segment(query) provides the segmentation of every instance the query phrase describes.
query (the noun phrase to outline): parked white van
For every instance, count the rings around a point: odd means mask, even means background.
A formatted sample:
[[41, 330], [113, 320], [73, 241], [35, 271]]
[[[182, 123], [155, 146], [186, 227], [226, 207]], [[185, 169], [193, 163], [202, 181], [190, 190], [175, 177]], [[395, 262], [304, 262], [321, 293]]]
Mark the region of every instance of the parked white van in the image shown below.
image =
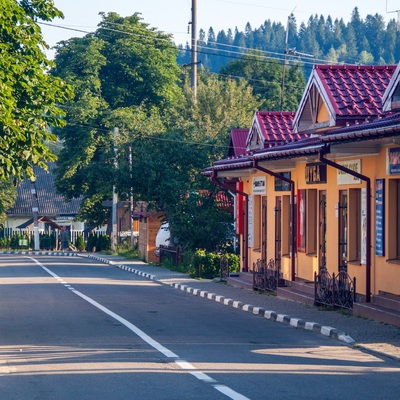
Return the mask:
[[170, 244], [170, 233], [169, 226], [168, 222], [163, 222], [160, 227], [156, 236], [156, 246], [155, 255], [159, 257], [160, 251], [160, 245], [167, 246]]

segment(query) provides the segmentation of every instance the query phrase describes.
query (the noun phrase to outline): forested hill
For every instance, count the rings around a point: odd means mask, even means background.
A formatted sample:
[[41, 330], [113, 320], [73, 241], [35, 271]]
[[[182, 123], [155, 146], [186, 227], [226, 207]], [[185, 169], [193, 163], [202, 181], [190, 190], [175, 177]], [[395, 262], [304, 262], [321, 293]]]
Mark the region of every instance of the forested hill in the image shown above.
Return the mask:
[[[200, 30], [198, 41], [198, 60], [209, 70], [217, 73], [231, 60], [239, 58], [249, 49], [261, 50], [266, 57], [278, 58], [282, 61], [286, 48], [288, 61], [295, 60], [313, 64], [322, 63], [371, 64], [379, 65], [386, 64], [395, 64], [399, 62], [400, 52], [400, 34], [397, 30], [397, 23], [394, 19], [386, 24], [382, 15], [367, 15], [365, 19], [361, 19], [358, 8], [354, 8], [349, 23], [344, 22], [343, 18], [333, 20], [330, 16], [314, 15], [310, 17], [306, 23], [297, 24], [295, 16], [290, 16], [288, 24], [289, 28], [288, 39], [286, 44], [286, 26], [279, 22], [274, 22], [268, 19], [258, 28], [253, 28], [250, 21], [246, 24], [245, 31], [233, 30], [216, 32], [210, 27], [207, 34], [204, 30]], [[190, 47], [188, 43], [182, 50], [178, 58], [178, 63], [183, 64], [190, 63]]]

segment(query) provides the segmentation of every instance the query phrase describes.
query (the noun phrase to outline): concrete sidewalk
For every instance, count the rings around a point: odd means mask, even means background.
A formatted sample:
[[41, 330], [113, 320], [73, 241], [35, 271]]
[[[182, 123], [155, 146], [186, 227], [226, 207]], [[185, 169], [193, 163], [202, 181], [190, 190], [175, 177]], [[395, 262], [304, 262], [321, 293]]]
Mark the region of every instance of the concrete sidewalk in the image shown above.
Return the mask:
[[269, 294], [255, 292], [245, 289], [236, 288], [217, 281], [192, 279], [189, 275], [169, 270], [159, 266], [151, 265], [135, 260], [128, 260], [123, 257], [106, 255], [88, 254], [82, 256], [116, 266], [122, 270], [142, 276], [149, 279], [169, 285], [179, 290], [230, 306], [269, 319], [279, 322], [289, 324], [296, 328], [316, 331], [322, 334], [373, 353], [386, 356], [400, 362], [400, 328], [352, 316], [340, 311], [331, 311], [280, 298]]

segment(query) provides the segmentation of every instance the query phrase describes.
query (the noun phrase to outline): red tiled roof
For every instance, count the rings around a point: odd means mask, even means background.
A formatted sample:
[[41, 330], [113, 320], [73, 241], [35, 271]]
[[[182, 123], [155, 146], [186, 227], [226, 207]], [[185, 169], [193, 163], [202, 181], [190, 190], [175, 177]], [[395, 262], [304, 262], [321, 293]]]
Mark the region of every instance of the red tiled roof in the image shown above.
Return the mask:
[[294, 112], [273, 112], [259, 111], [255, 113], [255, 118], [259, 126], [264, 139], [264, 147], [269, 147], [277, 143], [284, 143], [296, 140], [306, 136], [303, 134], [294, 134], [292, 130], [292, 125], [295, 114]]
[[396, 65], [378, 66], [354, 66], [332, 65], [315, 65], [315, 72], [319, 78], [331, 102], [336, 114], [341, 117], [376, 116], [382, 114], [382, 97], [396, 68]]
[[238, 157], [246, 153], [246, 142], [248, 135], [249, 131], [250, 130], [246, 129], [235, 128], [231, 130], [228, 149], [227, 153], [227, 157]]

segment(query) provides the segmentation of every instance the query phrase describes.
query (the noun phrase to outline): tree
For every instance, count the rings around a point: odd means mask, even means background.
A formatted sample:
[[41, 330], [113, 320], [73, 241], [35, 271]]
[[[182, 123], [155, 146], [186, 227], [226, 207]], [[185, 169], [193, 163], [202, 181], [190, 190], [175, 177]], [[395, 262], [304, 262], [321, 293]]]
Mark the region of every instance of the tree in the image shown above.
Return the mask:
[[73, 85], [76, 95], [68, 104], [66, 119], [68, 123], [66, 128], [58, 132], [64, 143], [64, 147], [60, 154], [56, 176], [57, 190], [68, 198], [85, 196], [80, 216], [87, 219], [89, 223], [96, 225], [104, 223], [107, 218], [109, 210], [104, 209], [101, 202], [110, 198], [115, 179], [113, 141], [113, 127], [119, 127], [121, 131], [120, 143], [127, 143], [127, 139], [122, 135], [130, 131], [132, 135], [159, 132], [164, 130], [163, 124], [174, 114], [173, 109], [180, 101], [181, 92], [178, 85], [180, 70], [176, 63], [177, 50], [172, 44], [169, 35], [159, 32], [142, 22], [138, 14], [124, 18], [115, 13], [105, 14], [97, 32], [81, 38], [74, 38], [57, 45], [55, 60], [56, 66], [51, 73], [62, 77]]
[[62, 17], [62, 13], [54, 7], [53, 1], [47, 0], [36, 1], [20, 0], [3, 0], [0, 15], [0, 168], [0, 179], [7, 179], [11, 176], [19, 178], [32, 178], [34, 174], [33, 169], [34, 164], [47, 169], [46, 162], [56, 160], [54, 156], [46, 145], [46, 141], [56, 141], [56, 136], [50, 132], [50, 127], [61, 127], [64, 123], [61, 117], [65, 114], [57, 105], [67, 101], [71, 95], [70, 89], [66, 83], [60, 79], [46, 73], [52, 64], [46, 57], [44, 51], [47, 47], [37, 23], [38, 20], [49, 21], [56, 17]]
[[17, 192], [16, 188], [11, 180], [0, 180], [0, 225], [2, 225], [6, 218], [6, 211], [13, 207], [17, 196]]
[[384, 52], [384, 47], [387, 45], [383, 46], [382, 45], [384, 37], [384, 31], [385, 25], [383, 17], [377, 14], [373, 15], [367, 15], [365, 22], [365, 33], [368, 39], [370, 46], [370, 51], [373, 55], [375, 61], [378, 61]]
[[[189, 98], [185, 109], [180, 110], [186, 120], [195, 121], [193, 136], [200, 138], [209, 138], [217, 141], [216, 145], [221, 147], [222, 151], [225, 151], [230, 130], [237, 127], [249, 127], [255, 111], [259, 109], [261, 105], [261, 98], [254, 94], [251, 85], [244, 79], [232, 79], [224, 76], [220, 78], [216, 75], [210, 74], [201, 74], [197, 89], [197, 102], [191, 106]], [[186, 87], [186, 93], [190, 93], [190, 89]]]
[[[262, 109], [272, 111], [280, 110], [281, 89], [282, 77], [282, 65], [277, 61], [267, 59], [259, 52], [254, 51], [242, 57], [242, 59], [229, 62], [221, 71], [222, 74], [243, 77], [252, 86], [254, 95], [263, 98]], [[286, 85], [291, 89], [286, 91], [284, 101], [284, 110], [295, 111], [303, 93], [305, 86], [305, 82], [304, 77], [300, 70], [299, 66], [296, 65], [292, 66], [286, 66]]]

